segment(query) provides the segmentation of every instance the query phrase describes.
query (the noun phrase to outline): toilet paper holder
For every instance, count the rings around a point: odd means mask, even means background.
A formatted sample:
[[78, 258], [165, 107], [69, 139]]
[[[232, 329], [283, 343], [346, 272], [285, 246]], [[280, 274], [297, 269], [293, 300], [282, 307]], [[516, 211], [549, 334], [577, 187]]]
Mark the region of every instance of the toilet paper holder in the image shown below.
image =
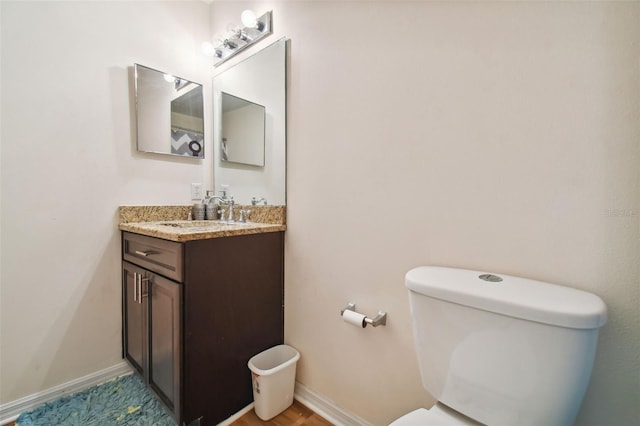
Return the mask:
[[[383, 311], [379, 311], [376, 317], [372, 318], [365, 316], [364, 323], [363, 327], [366, 327], [367, 323], [375, 327], [382, 325], [386, 325], [387, 313]], [[356, 304], [349, 302], [347, 306], [341, 310], [341, 317], [344, 313], [346, 309], [354, 312], [356, 312]]]

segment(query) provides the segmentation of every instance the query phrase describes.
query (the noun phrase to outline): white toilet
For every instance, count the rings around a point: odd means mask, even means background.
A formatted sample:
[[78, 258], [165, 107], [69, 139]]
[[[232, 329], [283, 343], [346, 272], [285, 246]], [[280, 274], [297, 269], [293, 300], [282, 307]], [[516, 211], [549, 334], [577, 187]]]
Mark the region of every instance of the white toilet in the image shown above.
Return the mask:
[[391, 426], [464, 425], [484, 424], [494, 426], [508, 426], [527, 425], [538, 426], [573, 425], [587, 387], [594, 359], [599, 328], [606, 322], [606, 306], [599, 297], [587, 292], [552, 284], [504, 275], [497, 276], [476, 271], [439, 267], [417, 267], [406, 274], [406, 282], [409, 292], [414, 337], [423, 385], [439, 402], [430, 409], [418, 409], [394, 421]]

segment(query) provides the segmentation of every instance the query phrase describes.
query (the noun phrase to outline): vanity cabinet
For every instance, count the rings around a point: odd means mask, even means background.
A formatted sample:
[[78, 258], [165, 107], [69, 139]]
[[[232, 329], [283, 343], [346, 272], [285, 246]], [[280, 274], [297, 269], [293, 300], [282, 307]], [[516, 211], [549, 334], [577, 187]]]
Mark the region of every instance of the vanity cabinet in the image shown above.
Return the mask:
[[270, 347], [283, 343], [283, 316], [284, 232], [273, 232], [176, 242], [123, 231], [123, 338], [124, 356], [171, 412], [179, 425], [215, 425], [251, 403], [253, 399], [250, 373], [246, 364], [252, 356]]

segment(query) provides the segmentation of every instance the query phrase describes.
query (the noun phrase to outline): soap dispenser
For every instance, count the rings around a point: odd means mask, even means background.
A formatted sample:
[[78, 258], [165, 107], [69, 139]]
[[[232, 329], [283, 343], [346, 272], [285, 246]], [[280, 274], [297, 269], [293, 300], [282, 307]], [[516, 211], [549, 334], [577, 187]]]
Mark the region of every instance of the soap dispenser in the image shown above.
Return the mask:
[[213, 220], [217, 219], [217, 215], [218, 207], [215, 202], [214, 191], [210, 190], [206, 190], [206, 196], [204, 201], [205, 207], [205, 216], [206, 220]]

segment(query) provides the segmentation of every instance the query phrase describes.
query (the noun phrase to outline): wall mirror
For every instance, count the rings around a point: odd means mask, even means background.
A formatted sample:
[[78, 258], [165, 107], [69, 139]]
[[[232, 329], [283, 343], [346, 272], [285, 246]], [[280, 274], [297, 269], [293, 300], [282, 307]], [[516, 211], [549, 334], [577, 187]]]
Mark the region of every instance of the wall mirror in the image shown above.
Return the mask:
[[259, 166], [264, 166], [265, 110], [264, 106], [232, 95], [221, 91], [221, 148], [220, 155], [222, 161]]
[[203, 85], [135, 63], [134, 68], [137, 144], [138, 151], [173, 155], [204, 159], [204, 128], [203, 105]]
[[[223, 184], [229, 187], [229, 192], [237, 203], [250, 204], [252, 198], [265, 199], [269, 205], [285, 205], [286, 201], [286, 39], [282, 38], [243, 60], [217, 73], [213, 80], [214, 95], [213, 99], [214, 117], [214, 186], [218, 192]], [[234, 98], [257, 106], [252, 116], [262, 115], [263, 121], [242, 116], [234, 126], [241, 127], [243, 131], [258, 134], [252, 141], [243, 148], [252, 152], [240, 160], [232, 158], [232, 143], [230, 133], [226, 123], [227, 105]], [[263, 133], [261, 138], [258, 132], [261, 128]], [[229, 157], [224, 160], [224, 150]]]

